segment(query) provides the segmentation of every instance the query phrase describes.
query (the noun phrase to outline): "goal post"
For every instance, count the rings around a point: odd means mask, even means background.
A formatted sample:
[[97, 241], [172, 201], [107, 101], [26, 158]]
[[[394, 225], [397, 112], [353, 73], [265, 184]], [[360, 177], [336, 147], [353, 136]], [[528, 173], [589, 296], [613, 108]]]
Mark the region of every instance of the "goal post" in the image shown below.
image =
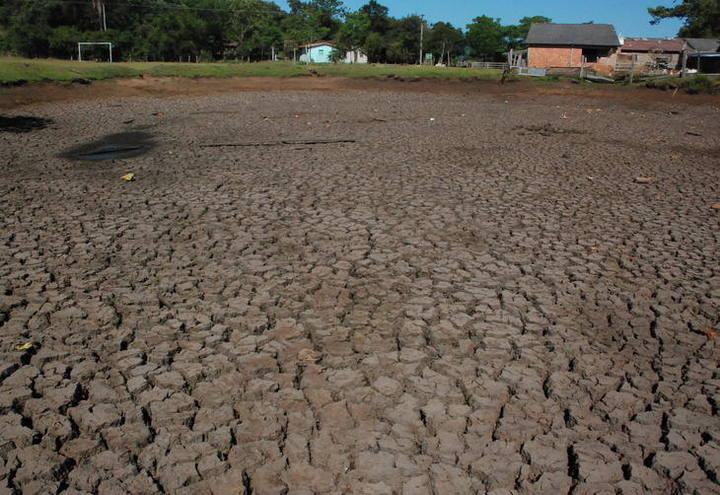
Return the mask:
[[82, 61], [82, 50], [83, 46], [98, 45], [103, 45], [108, 47], [109, 57], [109, 62], [112, 63], [113, 61], [113, 44], [110, 42], [78, 42], [78, 61]]

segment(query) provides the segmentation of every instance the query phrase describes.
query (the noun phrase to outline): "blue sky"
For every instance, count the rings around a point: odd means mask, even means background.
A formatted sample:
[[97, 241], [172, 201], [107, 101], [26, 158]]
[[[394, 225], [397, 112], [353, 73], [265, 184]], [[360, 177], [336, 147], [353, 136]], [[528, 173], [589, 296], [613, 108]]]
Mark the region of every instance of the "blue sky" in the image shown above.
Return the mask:
[[[672, 0], [542, 0], [442, 0], [379, 0], [381, 4], [389, 8], [392, 17], [400, 17], [410, 14], [424, 14], [430, 22], [445, 21], [463, 29], [476, 16], [485, 15], [501, 19], [504, 24], [514, 24], [521, 18], [526, 16], [543, 15], [559, 23], [580, 23], [590, 21], [613, 24], [620, 35], [626, 36], [655, 37], [671, 37], [676, 35], [682, 23], [674, 19], [662, 21], [659, 25], [653, 26], [649, 24], [650, 17], [647, 12], [647, 7], [672, 4]], [[352, 11], [367, 3], [367, 0], [344, 0], [345, 5]], [[288, 6], [284, 0], [276, 2], [283, 7]]]

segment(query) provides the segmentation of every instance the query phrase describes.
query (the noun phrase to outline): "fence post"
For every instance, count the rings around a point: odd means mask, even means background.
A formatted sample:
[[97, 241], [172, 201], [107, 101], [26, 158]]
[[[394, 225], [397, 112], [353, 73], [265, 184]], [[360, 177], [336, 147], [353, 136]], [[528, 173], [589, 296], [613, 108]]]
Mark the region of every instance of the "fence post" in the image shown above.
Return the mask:
[[581, 79], [585, 78], [584, 77], [585, 68], [586, 58], [587, 57], [583, 56], [581, 58], [580, 78]]
[[688, 54], [687, 50], [683, 50], [682, 55], [682, 64], [680, 77], [682, 78], [686, 77]]
[[630, 79], [630, 84], [633, 84], [634, 79], [635, 65], [636, 55], [633, 54], [631, 58], [631, 62]]

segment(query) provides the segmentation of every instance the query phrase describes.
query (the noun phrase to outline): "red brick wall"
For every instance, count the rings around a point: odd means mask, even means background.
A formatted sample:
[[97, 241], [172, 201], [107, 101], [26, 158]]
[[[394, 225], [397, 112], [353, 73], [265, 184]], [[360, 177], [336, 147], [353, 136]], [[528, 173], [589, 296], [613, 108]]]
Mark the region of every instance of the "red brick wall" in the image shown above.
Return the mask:
[[528, 66], [535, 68], [566, 67], [579, 67], [581, 63], [582, 52], [582, 48], [550, 47], [528, 47]]

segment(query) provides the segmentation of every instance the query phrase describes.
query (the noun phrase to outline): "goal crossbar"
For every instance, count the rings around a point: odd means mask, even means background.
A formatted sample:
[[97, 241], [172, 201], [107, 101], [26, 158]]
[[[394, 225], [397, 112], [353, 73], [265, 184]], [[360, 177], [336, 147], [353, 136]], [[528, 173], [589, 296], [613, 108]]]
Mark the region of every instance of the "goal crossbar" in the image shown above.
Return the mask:
[[82, 61], [82, 47], [90, 45], [103, 45], [108, 47], [109, 51], [109, 60], [112, 64], [113, 60], [113, 43], [109, 42], [78, 42], [78, 61]]

